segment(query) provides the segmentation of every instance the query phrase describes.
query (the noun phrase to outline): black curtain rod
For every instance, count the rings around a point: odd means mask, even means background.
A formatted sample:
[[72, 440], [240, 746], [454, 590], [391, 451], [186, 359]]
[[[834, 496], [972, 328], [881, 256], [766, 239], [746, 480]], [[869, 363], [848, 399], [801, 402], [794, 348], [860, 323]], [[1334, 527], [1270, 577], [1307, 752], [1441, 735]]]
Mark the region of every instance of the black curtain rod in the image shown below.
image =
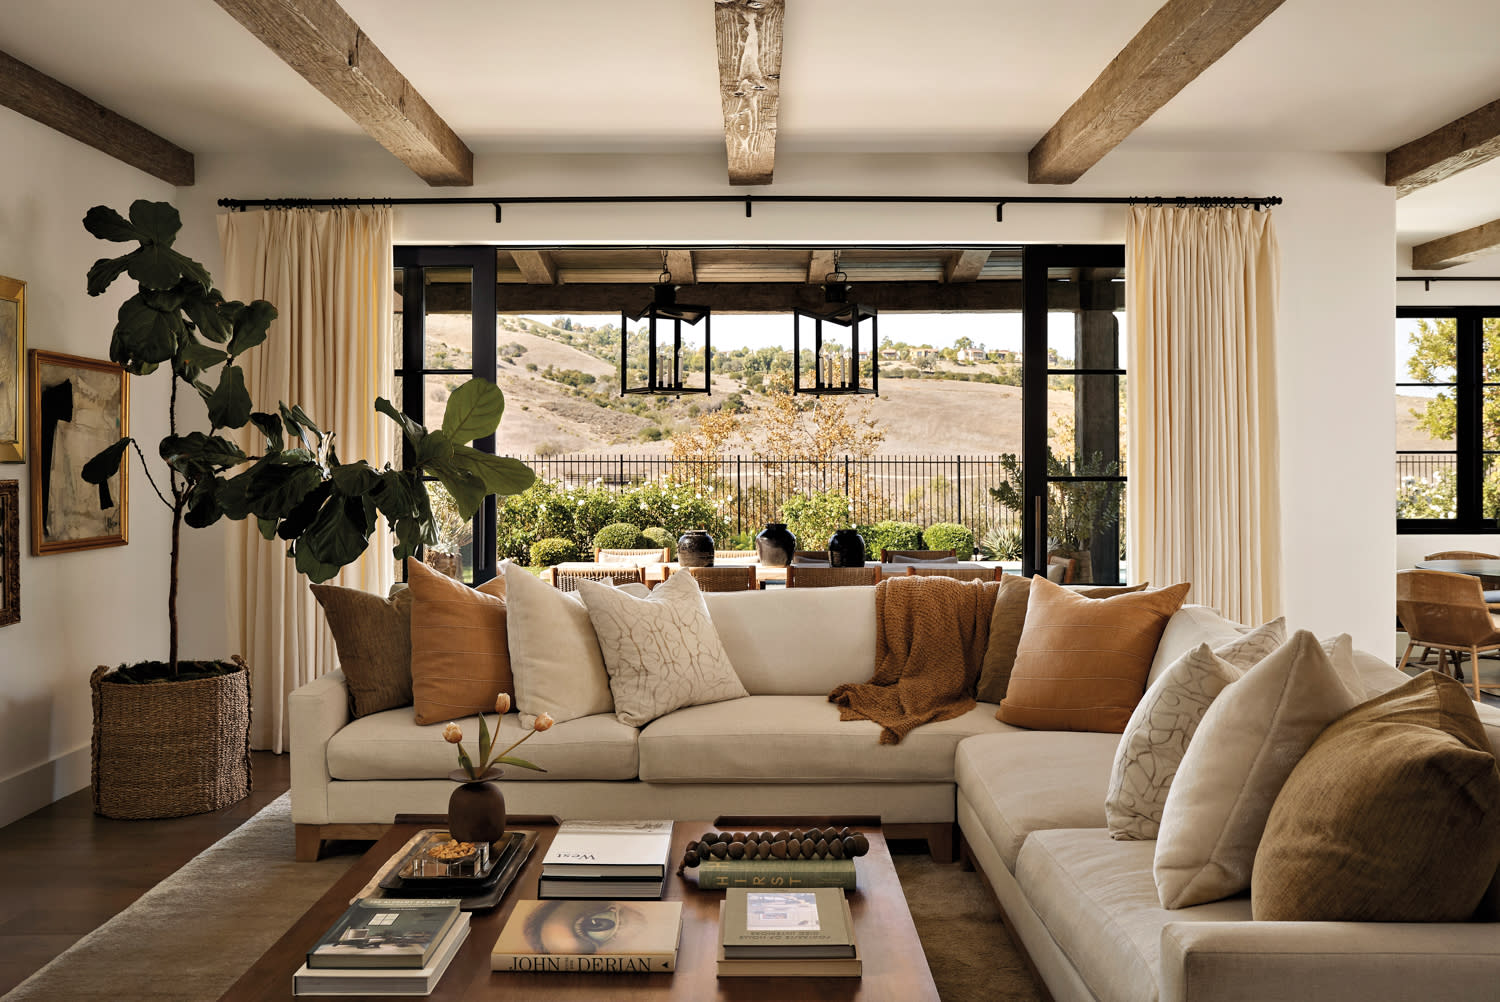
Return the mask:
[[1421, 282], [1425, 283], [1440, 282], [1491, 282], [1500, 281], [1500, 276], [1436, 276], [1432, 277], [1410, 276], [1398, 276], [1396, 280], [1400, 282]]
[[575, 196], [357, 197], [246, 199], [220, 198], [218, 206], [241, 211], [250, 208], [285, 208], [416, 205], [493, 205], [497, 223], [502, 220], [502, 207], [506, 205], [541, 204], [743, 203], [747, 219], [751, 217], [754, 203], [880, 203], [995, 204], [997, 222], [1002, 221], [1005, 204], [1144, 204], [1211, 207], [1244, 206], [1257, 209], [1282, 204], [1280, 196], [1136, 196], [1114, 197], [1060, 196], [973, 196], [746, 195]]

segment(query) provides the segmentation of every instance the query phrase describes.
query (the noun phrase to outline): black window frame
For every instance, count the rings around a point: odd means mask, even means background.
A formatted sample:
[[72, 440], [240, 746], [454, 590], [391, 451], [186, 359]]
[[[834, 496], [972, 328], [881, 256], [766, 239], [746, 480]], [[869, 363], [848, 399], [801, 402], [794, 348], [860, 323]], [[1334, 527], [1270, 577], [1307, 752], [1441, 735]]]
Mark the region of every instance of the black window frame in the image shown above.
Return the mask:
[[[1500, 317], [1500, 306], [1464, 306], [1458, 307], [1408, 306], [1397, 308], [1396, 319], [1453, 319], [1455, 323], [1455, 368], [1453, 385], [1455, 405], [1454, 455], [1455, 459], [1455, 518], [1421, 519], [1396, 517], [1397, 533], [1401, 535], [1444, 534], [1493, 534], [1500, 531], [1496, 518], [1484, 516], [1482, 496], [1485, 454], [1482, 430], [1484, 389], [1488, 385], [1484, 381], [1483, 354], [1483, 320]], [[1448, 455], [1450, 450], [1397, 450], [1395, 455]], [[1425, 384], [1412, 380], [1396, 380], [1393, 387], [1445, 385], [1451, 384]]]

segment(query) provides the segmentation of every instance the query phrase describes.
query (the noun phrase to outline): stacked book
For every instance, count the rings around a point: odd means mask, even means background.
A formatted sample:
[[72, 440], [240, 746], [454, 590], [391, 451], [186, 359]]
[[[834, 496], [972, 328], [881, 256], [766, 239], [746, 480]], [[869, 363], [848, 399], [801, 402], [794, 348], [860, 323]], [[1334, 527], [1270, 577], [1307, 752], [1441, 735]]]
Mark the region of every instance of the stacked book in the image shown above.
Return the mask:
[[401, 995], [420, 996], [430, 994], [469, 933], [470, 915], [460, 910], [458, 899], [407, 899], [363, 898], [356, 900], [307, 953], [306, 963], [294, 973], [294, 995]]
[[721, 910], [717, 976], [861, 977], [862, 965], [855, 940], [852, 914], [842, 889], [827, 887], [811, 888], [798, 891], [760, 891], [734, 887], [728, 888]]
[[538, 893], [538, 898], [653, 899], [661, 896], [669, 863], [673, 822], [667, 821], [566, 821], [561, 824], [544, 858]]
[[491, 966], [494, 971], [635, 973], [646, 974], [675, 971], [682, 927], [682, 901], [574, 900], [518, 901], [491, 952]]

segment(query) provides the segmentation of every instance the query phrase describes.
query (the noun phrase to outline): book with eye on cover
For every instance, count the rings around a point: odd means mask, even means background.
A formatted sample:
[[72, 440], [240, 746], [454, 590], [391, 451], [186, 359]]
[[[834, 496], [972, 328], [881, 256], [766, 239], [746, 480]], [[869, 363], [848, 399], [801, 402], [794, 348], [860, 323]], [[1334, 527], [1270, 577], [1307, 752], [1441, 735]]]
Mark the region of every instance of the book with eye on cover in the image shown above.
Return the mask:
[[352, 903], [334, 924], [307, 953], [306, 963], [309, 968], [424, 968], [431, 962], [439, 942], [458, 919], [460, 912], [458, 899], [416, 899], [360, 898]]
[[811, 888], [800, 890], [757, 890], [731, 886], [727, 889], [723, 914], [723, 946], [726, 959], [792, 959], [849, 958], [855, 955], [853, 928], [843, 890], [838, 888]]
[[682, 901], [527, 900], [517, 902], [491, 952], [491, 969], [497, 971], [548, 972], [654, 973], [674, 971], [682, 929]]

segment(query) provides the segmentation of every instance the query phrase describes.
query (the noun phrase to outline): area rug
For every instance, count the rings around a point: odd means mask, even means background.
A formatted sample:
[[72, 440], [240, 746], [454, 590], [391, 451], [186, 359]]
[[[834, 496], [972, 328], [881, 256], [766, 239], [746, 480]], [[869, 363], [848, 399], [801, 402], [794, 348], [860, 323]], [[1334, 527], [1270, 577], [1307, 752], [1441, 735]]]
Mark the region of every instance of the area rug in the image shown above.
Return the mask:
[[[203, 1002], [217, 998], [358, 859], [358, 851], [331, 856], [316, 863], [295, 863], [289, 795], [283, 795], [8, 993], [2, 1002], [128, 1002]], [[936, 865], [924, 854], [897, 852], [896, 865], [941, 996], [947, 1002], [1030, 1002], [1042, 998], [1000, 921], [998, 911], [981, 877], [954, 864]]]

